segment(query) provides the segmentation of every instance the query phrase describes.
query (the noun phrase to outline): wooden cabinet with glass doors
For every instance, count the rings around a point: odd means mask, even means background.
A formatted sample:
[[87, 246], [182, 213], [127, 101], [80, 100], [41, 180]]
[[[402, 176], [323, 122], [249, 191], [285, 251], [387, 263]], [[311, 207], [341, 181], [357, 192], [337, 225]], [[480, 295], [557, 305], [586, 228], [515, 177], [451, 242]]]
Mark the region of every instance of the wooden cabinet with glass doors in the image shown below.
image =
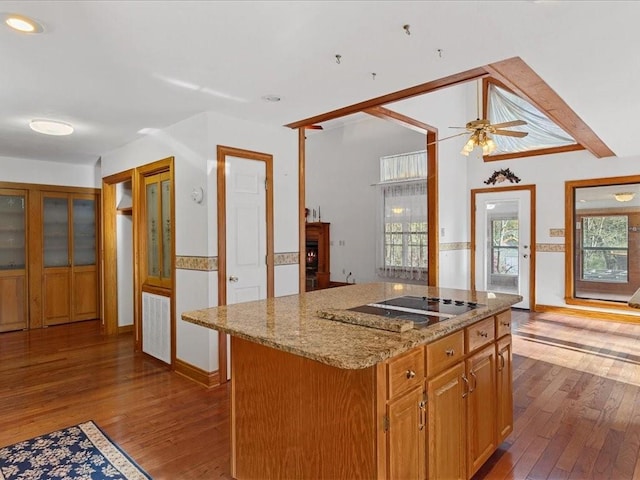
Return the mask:
[[27, 275], [26, 206], [27, 194], [26, 190], [0, 189], [0, 332], [23, 329], [27, 329]]
[[43, 320], [45, 326], [98, 318], [98, 307], [97, 226], [97, 205], [96, 196], [89, 194], [54, 192], [42, 192], [43, 270]]

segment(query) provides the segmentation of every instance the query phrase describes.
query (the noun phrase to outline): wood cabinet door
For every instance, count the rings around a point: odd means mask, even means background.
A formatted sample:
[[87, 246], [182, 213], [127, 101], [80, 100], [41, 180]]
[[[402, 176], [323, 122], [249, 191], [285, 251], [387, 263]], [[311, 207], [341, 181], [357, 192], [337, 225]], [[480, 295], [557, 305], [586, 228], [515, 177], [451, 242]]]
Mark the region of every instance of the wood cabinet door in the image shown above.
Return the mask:
[[468, 454], [468, 478], [470, 478], [491, 455], [496, 449], [496, 350], [494, 345], [492, 344], [467, 359], [467, 371], [469, 382], [469, 394], [467, 398], [468, 438], [467, 444]]
[[512, 348], [511, 335], [507, 335], [497, 342], [497, 356], [496, 360], [497, 366], [497, 413], [496, 417], [497, 421], [497, 444], [501, 444], [513, 430], [513, 406], [512, 371]]
[[387, 435], [388, 449], [388, 459], [387, 463], [388, 473], [387, 478], [397, 480], [425, 479], [425, 458], [426, 454], [425, 441], [425, 413], [423, 388], [421, 386], [388, 403], [387, 410], [389, 425]]
[[27, 328], [26, 306], [26, 276], [23, 270], [8, 270], [4, 271], [0, 271], [0, 332], [25, 329]]
[[448, 370], [428, 381], [427, 391], [428, 395], [427, 409], [428, 413], [428, 478], [432, 480], [450, 479], [451, 480], [466, 479], [466, 417], [465, 413], [466, 401], [466, 389], [464, 381], [465, 375], [465, 367], [464, 362], [460, 362]]
[[44, 299], [43, 306], [44, 325], [48, 326], [71, 322], [71, 307], [70, 303], [71, 289], [70, 284], [71, 280], [69, 267], [47, 268], [44, 273], [43, 290], [43, 295]]

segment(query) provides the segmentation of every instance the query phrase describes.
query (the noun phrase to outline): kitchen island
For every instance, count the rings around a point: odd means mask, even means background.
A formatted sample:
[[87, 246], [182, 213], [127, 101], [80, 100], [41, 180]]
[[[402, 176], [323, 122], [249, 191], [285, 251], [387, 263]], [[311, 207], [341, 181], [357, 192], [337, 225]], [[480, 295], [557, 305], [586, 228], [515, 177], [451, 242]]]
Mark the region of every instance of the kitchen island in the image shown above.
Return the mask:
[[[265, 478], [328, 479], [470, 478], [512, 430], [510, 308], [521, 296], [388, 283], [376, 283], [348, 286], [259, 301], [182, 313], [183, 320], [231, 334], [231, 473], [236, 479]], [[473, 305], [467, 312], [450, 317], [443, 316], [433, 324], [396, 332], [383, 329], [384, 318], [350, 309], [405, 296], [445, 299]]]

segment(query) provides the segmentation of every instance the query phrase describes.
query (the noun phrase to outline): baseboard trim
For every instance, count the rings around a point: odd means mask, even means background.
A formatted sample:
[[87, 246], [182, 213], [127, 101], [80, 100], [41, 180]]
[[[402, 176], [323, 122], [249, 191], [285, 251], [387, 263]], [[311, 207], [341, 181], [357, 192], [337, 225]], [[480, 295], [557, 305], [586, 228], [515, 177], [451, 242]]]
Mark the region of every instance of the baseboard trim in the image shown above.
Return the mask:
[[555, 313], [564, 315], [579, 316], [596, 319], [610, 321], [640, 324], [640, 316], [628, 314], [605, 312], [567, 307], [555, 306], [536, 304], [534, 307], [533, 311], [541, 313]]
[[219, 373], [217, 370], [213, 372], [208, 372], [177, 358], [174, 365], [174, 371], [179, 374], [208, 388], [214, 387], [220, 385]]
[[118, 334], [120, 334], [129, 333], [134, 331], [134, 325], [127, 325], [123, 326], [119, 326], [118, 329]]

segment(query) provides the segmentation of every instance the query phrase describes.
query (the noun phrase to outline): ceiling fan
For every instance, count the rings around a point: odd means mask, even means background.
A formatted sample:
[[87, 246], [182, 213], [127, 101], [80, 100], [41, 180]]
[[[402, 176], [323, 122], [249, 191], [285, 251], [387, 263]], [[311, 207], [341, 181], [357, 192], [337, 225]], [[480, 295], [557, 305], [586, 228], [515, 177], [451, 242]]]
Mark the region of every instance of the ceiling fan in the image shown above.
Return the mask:
[[467, 142], [462, 149], [461, 154], [468, 156], [474, 149], [477, 145], [483, 149], [483, 155], [489, 155], [495, 150], [496, 145], [491, 136], [494, 135], [501, 135], [522, 138], [527, 136], [528, 132], [508, 130], [504, 128], [527, 125], [526, 121], [517, 119], [515, 120], [493, 124], [488, 119], [479, 119], [480, 105], [481, 99], [480, 92], [481, 84], [478, 80], [478, 119], [466, 123], [465, 127], [449, 127], [452, 128], [462, 128], [467, 131], [437, 140], [438, 142], [470, 133], [471, 134]]

